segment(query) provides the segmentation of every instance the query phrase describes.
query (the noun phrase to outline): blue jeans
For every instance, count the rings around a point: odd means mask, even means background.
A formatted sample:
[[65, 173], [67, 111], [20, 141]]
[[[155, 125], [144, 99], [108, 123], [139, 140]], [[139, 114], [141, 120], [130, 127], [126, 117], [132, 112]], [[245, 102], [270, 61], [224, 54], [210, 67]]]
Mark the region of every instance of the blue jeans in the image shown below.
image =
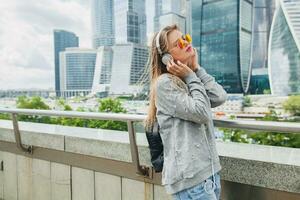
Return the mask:
[[213, 188], [213, 176], [211, 176], [202, 182], [192, 187], [185, 189], [174, 194], [172, 196], [174, 200], [219, 200], [220, 198], [221, 191], [220, 172], [216, 172], [218, 173], [215, 173], [215, 179], [216, 183], [215, 184], [215, 188]]

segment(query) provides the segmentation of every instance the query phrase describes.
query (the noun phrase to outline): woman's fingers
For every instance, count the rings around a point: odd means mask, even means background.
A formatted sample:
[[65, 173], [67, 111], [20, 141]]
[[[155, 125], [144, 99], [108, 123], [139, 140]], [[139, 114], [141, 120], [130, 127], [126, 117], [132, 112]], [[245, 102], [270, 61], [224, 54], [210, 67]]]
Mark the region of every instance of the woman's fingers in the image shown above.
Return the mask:
[[171, 61], [170, 60], [167, 64], [167, 69], [170, 73], [175, 74], [176, 74], [176, 66], [174, 65], [175, 63]]
[[179, 61], [177, 61], [177, 64], [182, 67], [186, 68], [187, 66]]
[[190, 70], [188, 66], [184, 64], [179, 61], [178, 60], [176, 64], [173, 60], [170, 60], [167, 65], [167, 69], [170, 73], [180, 77], [184, 74], [185, 74]]

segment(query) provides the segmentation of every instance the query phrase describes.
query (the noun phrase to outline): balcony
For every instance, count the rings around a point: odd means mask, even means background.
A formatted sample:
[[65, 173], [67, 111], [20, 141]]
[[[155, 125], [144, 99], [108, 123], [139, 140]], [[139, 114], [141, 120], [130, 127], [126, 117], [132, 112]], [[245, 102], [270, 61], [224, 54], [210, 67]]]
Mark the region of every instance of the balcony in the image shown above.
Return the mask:
[[[12, 120], [0, 120], [0, 199], [11, 200], [55, 200], [61, 200], [66, 199], [71, 200], [112, 200], [116, 199], [131, 200], [160, 200], [171, 199], [171, 196], [166, 194], [161, 184], [161, 174], [153, 171], [151, 165], [148, 144], [144, 133], [136, 132], [134, 122], [142, 121], [145, 116], [137, 115], [78, 112], [70, 111], [51, 111], [16, 109], [0, 109], [0, 113], [8, 113], [12, 115]], [[221, 175], [222, 189], [221, 200], [239, 200], [286, 199], [293, 200], [300, 199], [300, 149], [249, 144], [236, 143], [217, 141], [217, 146], [222, 166]], [[21, 114], [48, 116], [73, 117], [91, 119], [107, 119], [127, 122], [129, 132], [111, 130], [84, 128], [25, 122], [17, 122], [17, 116]], [[214, 120], [215, 126], [220, 127], [300, 133], [300, 124], [292, 123], [247, 121], [223, 120]]]

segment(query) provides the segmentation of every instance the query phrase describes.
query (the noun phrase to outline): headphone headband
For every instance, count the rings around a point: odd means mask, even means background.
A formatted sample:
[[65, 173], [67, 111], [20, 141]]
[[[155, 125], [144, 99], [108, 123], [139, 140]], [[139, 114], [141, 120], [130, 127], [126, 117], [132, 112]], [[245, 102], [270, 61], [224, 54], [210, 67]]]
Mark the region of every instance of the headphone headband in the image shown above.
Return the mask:
[[157, 35], [156, 38], [156, 46], [158, 51], [161, 56], [162, 54], [162, 50], [160, 49], [160, 45], [159, 41], [160, 35], [163, 29], [164, 28], [160, 29], [160, 30]]

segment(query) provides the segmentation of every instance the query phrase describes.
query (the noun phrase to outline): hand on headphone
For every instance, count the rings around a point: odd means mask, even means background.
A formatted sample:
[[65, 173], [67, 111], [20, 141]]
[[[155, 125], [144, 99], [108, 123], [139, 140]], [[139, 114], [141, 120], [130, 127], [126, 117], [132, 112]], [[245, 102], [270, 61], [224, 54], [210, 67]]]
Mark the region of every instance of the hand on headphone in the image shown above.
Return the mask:
[[177, 65], [173, 60], [170, 60], [167, 65], [167, 68], [168, 72], [169, 72], [174, 75], [180, 77], [182, 79], [187, 76], [188, 76], [188, 74], [193, 72], [193, 70], [188, 67], [188, 66], [184, 64], [179, 61], [177, 61]]

